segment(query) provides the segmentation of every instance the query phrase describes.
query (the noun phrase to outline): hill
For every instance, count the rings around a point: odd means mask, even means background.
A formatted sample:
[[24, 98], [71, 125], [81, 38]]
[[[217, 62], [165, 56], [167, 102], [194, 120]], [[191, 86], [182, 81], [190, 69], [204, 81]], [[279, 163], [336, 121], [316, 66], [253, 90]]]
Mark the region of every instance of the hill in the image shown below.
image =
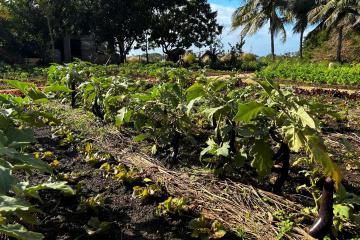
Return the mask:
[[[305, 56], [317, 60], [333, 60], [336, 58], [337, 36], [336, 32], [331, 32], [324, 30], [320, 31], [314, 31], [309, 34], [306, 39], [304, 45], [304, 50]], [[357, 29], [347, 35], [344, 40], [342, 54], [344, 61], [349, 62], [360, 62], [360, 29]]]

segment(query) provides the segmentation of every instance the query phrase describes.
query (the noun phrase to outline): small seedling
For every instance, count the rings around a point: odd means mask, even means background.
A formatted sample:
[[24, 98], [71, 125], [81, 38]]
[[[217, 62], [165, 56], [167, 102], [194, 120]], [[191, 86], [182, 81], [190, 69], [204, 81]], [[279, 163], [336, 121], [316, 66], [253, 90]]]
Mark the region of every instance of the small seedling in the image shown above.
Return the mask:
[[202, 240], [215, 239], [219, 239], [223, 238], [226, 234], [226, 231], [224, 227], [219, 221], [215, 220], [214, 221], [207, 218], [203, 215], [202, 215], [198, 218], [193, 220], [189, 223], [189, 227], [192, 231], [192, 232], [191, 236], [194, 238], [198, 238]]
[[143, 202], [147, 201], [152, 198], [158, 198], [162, 196], [163, 194], [162, 189], [158, 186], [155, 184], [149, 184], [151, 185], [147, 185], [144, 187], [137, 186], [133, 187], [133, 197], [141, 199]]
[[157, 214], [160, 216], [167, 216], [172, 214], [176, 214], [180, 215], [188, 210], [188, 207], [187, 202], [185, 198], [177, 198], [169, 197], [168, 199], [158, 205], [157, 210]]
[[84, 198], [82, 198], [78, 207], [78, 210], [82, 210], [83, 211], [87, 209], [91, 209], [95, 210], [100, 207], [104, 204], [104, 199], [102, 195], [100, 194], [97, 195], [93, 197], [90, 197], [86, 199]]

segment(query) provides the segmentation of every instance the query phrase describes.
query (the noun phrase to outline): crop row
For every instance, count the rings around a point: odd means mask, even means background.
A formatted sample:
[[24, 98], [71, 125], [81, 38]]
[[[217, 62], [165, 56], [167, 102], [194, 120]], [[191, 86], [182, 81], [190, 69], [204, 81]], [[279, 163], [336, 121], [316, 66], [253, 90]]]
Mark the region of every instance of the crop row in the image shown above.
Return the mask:
[[[4, 234], [17, 239], [36, 240], [40, 240], [44, 238], [42, 234], [29, 231], [21, 224], [33, 225], [39, 223], [34, 214], [40, 212], [27, 201], [31, 198], [42, 202], [38, 191], [48, 189], [59, 190], [69, 194], [74, 194], [73, 190], [67, 186], [65, 182], [54, 182], [51, 178], [53, 175], [52, 169], [44, 162], [23, 151], [35, 141], [32, 129], [33, 126], [42, 126], [47, 122], [57, 122], [51, 115], [39, 111], [33, 110], [32, 106], [37, 103], [46, 101], [46, 96], [33, 85], [19, 82], [7, 81], [7, 84], [17, 88], [26, 97], [17, 97], [6, 94], [0, 94], [0, 177], [1, 181], [0, 188], [0, 235]], [[43, 172], [49, 175], [49, 181], [35, 185], [25, 181], [20, 181], [14, 174], [24, 171], [31, 175], [35, 172]]]
[[[262, 179], [271, 174], [275, 164], [282, 163], [282, 168], [272, 188], [274, 192], [281, 193], [290, 169], [290, 155], [294, 153], [305, 153], [307, 157], [298, 159], [295, 163], [307, 166], [306, 176], [313, 180], [322, 175], [330, 177], [327, 181], [328, 186], [334, 181], [337, 190], [344, 195], [337, 200], [334, 210], [342, 207], [347, 196], [341, 183], [341, 175], [337, 166], [330, 158], [323, 140], [319, 134], [320, 130], [316, 115], [331, 114], [326, 107], [300, 100], [291, 93], [281, 91], [277, 85], [270, 81], [260, 81], [258, 86], [238, 88], [238, 79], [220, 80], [209, 80], [203, 75], [180, 69], [155, 67], [154, 71], [161, 74], [162, 78], [150, 81], [138, 73], [135, 78], [132, 70], [109, 76], [98, 70], [91, 64], [79, 62], [63, 66], [54, 66], [50, 69], [49, 86], [44, 90], [56, 98], [63, 98], [74, 107], [81, 106], [106, 122], [114, 123], [120, 130], [128, 130], [136, 134], [133, 140], [137, 142], [144, 141], [149, 144], [152, 154], [161, 156], [167, 160], [169, 164], [176, 164], [183, 160], [187, 152], [199, 154], [200, 161], [214, 167], [216, 174], [221, 177], [233, 176], [242, 168], [246, 166], [256, 170], [258, 177]], [[311, 192], [317, 205], [319, 192], [315, 185], [310, 187], [300, 186], [304, 190]], [[312, 229], [314, 235], [329, 227], [332, 223], [328, 218], [326, 223]], [[334, 188], [328, 187], [323, 189], [329, 197]], [[333, 214], [327, 214], [330, 218]]]
[[323, 84], [323, 83], [330, 84], [353, 85], [360, 85], [360, 64], [346, 65], [340, 65], [324, 63], [312, 63], [297, 61], [284, 61], [273, 63], [264, 68], [260, 71], [257, 72], [257, 76], [261, 78], [272, 79], [289, 80], [307, 82]]

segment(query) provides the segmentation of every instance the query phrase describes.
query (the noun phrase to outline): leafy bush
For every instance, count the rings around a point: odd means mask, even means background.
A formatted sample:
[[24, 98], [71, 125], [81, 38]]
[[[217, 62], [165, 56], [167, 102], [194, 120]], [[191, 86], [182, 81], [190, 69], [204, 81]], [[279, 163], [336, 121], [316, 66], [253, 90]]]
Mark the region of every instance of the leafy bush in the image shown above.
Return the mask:
[[243, 54], [242, 54], [240, 59], [247, 62], [251, 62], [256, 61], [257, 58], [255, 54], [249, 53], [245, 53]]
[[191, 65], [192, 64], [196, 61], [196, 55], [194, 53], [190, 52], [189, 52], [185, 54], [182, 58], [185, 64]]

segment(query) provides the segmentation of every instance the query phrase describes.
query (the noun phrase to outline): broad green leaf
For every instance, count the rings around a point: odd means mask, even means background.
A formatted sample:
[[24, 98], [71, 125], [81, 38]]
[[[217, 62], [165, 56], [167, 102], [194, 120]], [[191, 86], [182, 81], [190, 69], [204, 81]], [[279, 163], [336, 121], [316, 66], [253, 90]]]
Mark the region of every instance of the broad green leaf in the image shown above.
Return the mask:
[[44, 237], [41, 233], [37, 233], [29, 231], [21, 225], [19, 224], [12, 224], [4, 225], [0, 224], [0, 233], [2, 233], [8, 236], [15, 238], [19, 240], [40, 240], [44, 239]]
[[9, 144], [12, 144], [17, 142], [24, 143], [29, 143], [34, 142], [36, 141], [34, 137], [33, 130], [31, 129], [24, 129], [12, 128], [11, 130], [6, 132]]
[[283, 130], [285, 135], [284, 137], [285, 141], [288, 145], [291, 150], [295, 152], [299, 152], [302, 148], [304, 145], [305, 141], [305, 137], [301, 131], [294, 126], [292, 125], [290, 126], [284, 127]]
[[313, 129], [316, 129], [316, 124], [313, 118], [307, 113], [303, 107], [299, 107], [296, 112], [295, 112], [301, 121], [301, 122], [304, 128], [305, 127], [307, 126]]
[[228, 82], [223, 80], [216, 80], [212, 82], [211, 83], [211, 88], [216, 92], [223, 90], [226, 86], [227, 86]]
[[193, 108], [196, 103], [201, 101], [202, 99], [202, 97], [198, 97], [198, 98], [193, 99], [188, 103], [187, 108], [187, 115], [191, 115], [190, 114]]
[[322, 165], [324, 173], [327, 176], [332, 177], [336, 184], [336, 189], [338, 190], [340, 186], [341, 182], [341, 173], [337, 165], [332, 161], [327, 152], [326, 147], [320, 137], [314, 134], [308, 134], [310, 135], [306, 135], [306, 139], [309, 153], [313, 161], [320, 163]]
[[217, 116], [218, 114], [226, 112], [226, 106], [224, 106], [226, 105], [214, 108], [209, 108], [204, 110], [203, 112], [207, 117], [210, 123], [212, 123], [213, 126], [214, 124], [213, 120], [214, 116]]
[[132, 115], [132, 111], [127, 109], [127, 107], [126, 109], [125, 107], [120, 110], [119, 109], [118, 115], [117, 115], [115, 120], [115, 124], [117, 127], [121, 127], [124, 123], [126, 123], [130, 121]]
[[132, 139], [134, 140], [132, 141], [139, 142], [143, 141], [149, 138], [151, 136], [148, 134], [139, 134], [141, 135], [138, 135]]
[[51, 92], [57, 92], [70, 93], [73, 91], [70, 88], [64, 85], [54, 84], [56, 85], [51, 85], [44, 88], [44, 92], [48, 93]]
[[350, 221], [353, 213], [353, 206], [345, 204], [335, 204], [333, 208], [334, 210], [334, 215], [344, 221]]
[[0, 212], [14, 212], [19, 210], [22, 211], [28, 211], [31, 209], [31, 205], [19, 199], [3, 195], [0, 195]]
[[186, 98], [188, 103], [192, 100], [196, 98], [202, 97], [206, 95], [206, 93], [202, 84], [198, 83], [195, 83], [186, 90]]
[[13, 87], [21, 91], [22, 93], [27, 94], [28, 92], [28, 88], [34, 85], [32, 84], [26, 83], [21, 81], [15, 80], [4, 80], [2, 81]]
[[14, 149], [5, 147], [1, 147], [0, 150], [0, 156], [2, 155], [8, 157], [7, 161], [11, 163], [13, 165], [13, 169], [27, 169], [25, 170], [37, 169], [44, 172], [50, 173], [52, 172], [50, 167], [44, 162], [40, 160], [35, 159], [31, 156], [27, 154], [22, 154], [18, 152]]
[[229, 152], [230, 146], [229, 142], [226, 142], [222, 144], [221, 147], [217, 148], [216, 150], [216, 154], [217, 156], [221, 156], [228, 157], [229, 156]]
[[239, 105], [239, 109], [237, 114], [234, 118], [234, 119], [237, 123], [242, 122], [248, 123], [250, 122], [260, 114], [265, 108], [266, 107], [262, 104], [257, 102], [252, 102], [245, 104], [241, 104]]
[[203, 156], [209, 153], [210, 154], [215, 154], [216, 152], [217, 146], [216, 142], [212, 139], [208, 139], [207, 143], [208, 147], [202, 150], [202, 152], [200, 154], [200, 160], [201, 160]]
[[26, 95], [32, 99], [34, 101], [38, 103], [44, 103], [48, 101], [47, 98], [47, 96], [42, 92], [38, 89], [34, 87], [33, 87], [29, 89], [27, 94]]
[[268, 81], [258, 81], [258, 83], [266, 92], [270, 97], [272, 93], [272, 90], [274, 90], [274, 88], [270, 82]]
[[74, 190], [69, 186], [68, 187], [67, 182], [52, 182], [50, 183], [46, 183], [40, 184], [36, 186], [26, 188], [24, 191], [25, 193], [29, 194], [33, 194], [41, 190], [55, 190], [60, 191], [66, 194], [73, 195], [75, 194]]
[[10, 169], [8, 169], [2, 166], [0, 166], [0, 194], [7, 194], [9, 190], [10, 190], [12, 185], [16, 184], [16, 180], [11, 174]]
[[261, 178], [265, 176], [270, 173], [274, 163], [272, 158], [274, 153], [273, 152], [270, 145], [267, 141], [261, 140], [256, 140], [255, 144], [252, 147], [250, 153], [253, 157], [252, 166], [253, 167], [257, 170], [259, 177]]

